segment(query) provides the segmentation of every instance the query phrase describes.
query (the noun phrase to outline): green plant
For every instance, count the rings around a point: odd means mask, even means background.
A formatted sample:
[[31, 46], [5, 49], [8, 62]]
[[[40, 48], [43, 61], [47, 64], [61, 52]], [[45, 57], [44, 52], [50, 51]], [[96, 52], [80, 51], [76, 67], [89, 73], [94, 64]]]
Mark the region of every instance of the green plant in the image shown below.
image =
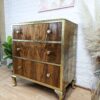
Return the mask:
[[[12, 38], [13, 37], [9, 36], [7, 37], [7, 41], [2, 44], [4, 50], [5, 56], [2, 58], [7, 59], [11, 59], [12, 61]], [[8, 64], [8, 68], [11, 68], [13, 64], [12, 62]]]

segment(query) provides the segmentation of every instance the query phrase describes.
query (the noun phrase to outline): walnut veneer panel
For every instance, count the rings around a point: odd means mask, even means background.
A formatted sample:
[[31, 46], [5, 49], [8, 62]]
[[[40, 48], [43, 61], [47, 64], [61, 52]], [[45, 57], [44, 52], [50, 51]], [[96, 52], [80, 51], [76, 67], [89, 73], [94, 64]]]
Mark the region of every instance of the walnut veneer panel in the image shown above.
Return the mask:
[[39, 43], [25, 42], [13, 42], [13, 56], [21, 57], [30, 59], [40, 61], [52, 63], [61, 64], [61, 45], [59, 44], [53, 44]]
[[[25, 23], [13, 26], [13, 54], [14, 70], [14, 74], [18, 76], [18, 75], [23, 76], [23, 78], [34, 80], [34, 82], [45, 86], [51, 88], [55, 90], [55, 92], [59, 94], [59, 100], [63, 100], [63, 95], [64, 97], [66, 87], [70, 84], [74, 84], [74, 83], [76, 79], [75, 77], [76, 73], [76, 58], [77, 38], [77, 25], [70, 21], [61, 19], [59, 20], [40, 21], [31, 23], [30, 22], [25, 24]], [[14, 82], [16, 83], [15, 77], [13, 77], [15, 81]]]
[[25, 60], [14, 58], [13, 60], [14, 64], [13, 62], [14, 69], [14, 73], [28, 78], [41, 82], [43, 82], [43, 83], [51, 85], [59, 88], [60, 86], [60, 67], [46, 64], [38, 63], [26, 60]]
[[13, 39], [19, 39], [28, 40], [32, 40], [47, 41], [61, 41], [61, 34], [62, 26], [61, 22], [58, 22], [54, 23], [42, 23], [36, 24], [18, 25], [13, 26]]

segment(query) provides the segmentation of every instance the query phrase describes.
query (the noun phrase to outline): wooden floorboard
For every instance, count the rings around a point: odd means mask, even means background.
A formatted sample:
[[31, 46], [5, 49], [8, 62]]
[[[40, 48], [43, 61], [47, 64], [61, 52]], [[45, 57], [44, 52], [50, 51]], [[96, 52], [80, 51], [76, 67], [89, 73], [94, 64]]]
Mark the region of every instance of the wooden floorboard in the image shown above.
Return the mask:
[[[58, 100], [58, 98], [56, 94], [55, 95], [54, 91], [39, 85], [35, 84], [34, 84], [31, 82], [24, 80], [18, 78], [17, 80], [18, 82], [18, 86], [14, 87], [12, 86], [11, 71], [9, 70], [8, 69], [6, 66], [2, 66], [1, 68], [0, 66], [0, 100]], [[91, 100], [91, 95], [90, 91], [88, 91], [84, 89], [78, 88], [78, 87], [75, 89], [71, 89], [70, 86], [67, 90], [67, 91], [66, 95], [65, 100]]]

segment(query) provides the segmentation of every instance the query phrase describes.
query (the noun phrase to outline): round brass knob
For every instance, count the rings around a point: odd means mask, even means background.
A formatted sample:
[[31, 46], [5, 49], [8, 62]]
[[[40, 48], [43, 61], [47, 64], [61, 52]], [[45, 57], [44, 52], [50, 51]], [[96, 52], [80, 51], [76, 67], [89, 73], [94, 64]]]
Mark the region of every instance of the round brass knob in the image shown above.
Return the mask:
[[51, 53], [51, 51], [47, 51], [47, 55], [50, 55]]
[[15, 50], [19, 51], [22, 49], [18, 48]]
[[47, 34], [50, 34], [51, 32], [51, 30], [49, 28], [47, 31]]
[[18, 66], [18, 69], [21, 69], [22, 67], [23, 66]]
[[17, 34], [21, 32], [19, 31], [18, 29], [16, 32]]
[[48, 79], [51, 75], [50, 73], [47, 73], [46, 77], [47, 76]]

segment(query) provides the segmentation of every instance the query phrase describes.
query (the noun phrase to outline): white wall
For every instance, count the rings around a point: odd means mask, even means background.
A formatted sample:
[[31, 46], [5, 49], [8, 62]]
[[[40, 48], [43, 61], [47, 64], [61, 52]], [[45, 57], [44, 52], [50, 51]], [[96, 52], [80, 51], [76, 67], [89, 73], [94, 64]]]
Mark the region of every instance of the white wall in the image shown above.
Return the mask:
[[96, 17], [95, 15], [96, 19], [96, 27], [99, 28], [100, 26], [100, 0], [96, 0], [98, 1], [95, 1], [95, 7], [96, 5], [95, 11], [95, 13]]
[[6, 33], [7, 35], [11, 35], [12, 34], [11, 29], [11, 25], [17, 23], [31, 21], [33, 21], [45, 19], [50, 19], [63, 18], [68, 19], [74, 22], [78, 23], [79, 27], [78, 34], [78, 42], [77, 59], [77, 84], [84, 87], [89, 88], [91, 88], [91, 81], [93, 76], [92, 67], [90, 59], [88, 55], [88, 53], [85, 48], [85, 45], [83, 35], [81, 31], [81, 24], [80, 19], [78, 15], [79, 15], [78, 8], [77, 10], [78, 6], [77, 0], [76, 1], [75, 6], [74, 8], [70, 8], [58, 10], [51, 11], [39, 13], [39, 0], [33, 1], [35, 0], [4, 0], [5, 2], [5, 15], [6, 19], [5, 17], [6, 25]]
[[5, 21], [4, 16], [4, 0], [0, 0], [0, 32], [1, 40], [4, 41], [5, 37], [5, 22], [4, 19]]

